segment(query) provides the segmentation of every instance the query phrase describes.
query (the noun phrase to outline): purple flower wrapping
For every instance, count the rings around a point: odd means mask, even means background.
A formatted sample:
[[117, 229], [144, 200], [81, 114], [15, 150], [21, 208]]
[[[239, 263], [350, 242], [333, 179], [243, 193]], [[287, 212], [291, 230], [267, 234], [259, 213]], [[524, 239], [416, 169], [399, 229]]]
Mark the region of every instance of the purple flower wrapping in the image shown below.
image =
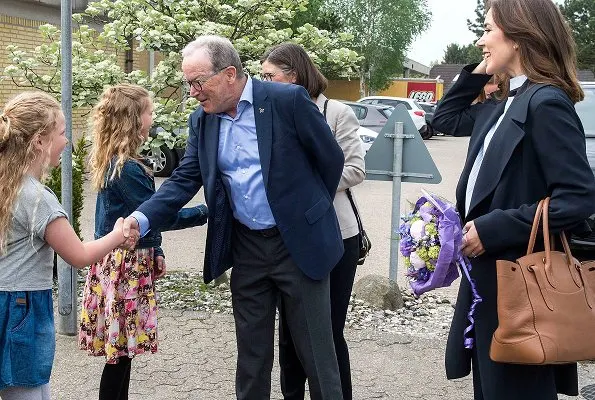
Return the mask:
[[[476, 307], [482, 300], [477, 291], [475, 283], [470, 276], [471, 265], [465, 256], [460, 251], [463, 235], [460, 216], [452, 204], [436, 196], [431, 195], [423, 190], [423, 196], [418, 199], [411, 214], [403, 218], [403, 222], [399, 229], [401, 240], [400, 249], [403, 256], [410, 257], [413, 252], [418, 250], [416, 246], [426, 248], [436, 245], [441, 246], [437, 259], [428, 261], [433, 267], [433, 271], [426, 267], [420, 268], [410, 265], [407, 275], [410, 279], [410, 285], [414, 294], [418, 296], [433, 289], [450, 286], [459, 275], [458, 268], [459, 266], [470, 283], [473, 296], [472, 304], [468, 313], [469, 325], [466, 329], [463, 340], [466, 348], [473, 348], [473, 339], [470, 334], [474, 327], [474, 312]], [[427, 223], [435, 220], [438, 233], [438, 243], [432, 238], [426, 241], [414, 241], [410, 231], [412, 218], [420, 218]]]
[[[459, 275], [457, 265], [460, 245], [462, 241], [462, 230], [459, 216], [454, 206], [437, 197], [426, 194], [416, 201], [413, 211], [413, 216], [418, 216], [427, 222], [436, 219], [439, 239], [439, 244], [430, 239], [429, 246], [437, 244], [441, 246], [438, 258], [431, 264], [435, 264], [434, 271], [426, 270], [409, 271], [411, 288], [416, 296], [436, 288], [449, 286]], [[400, 226], [401, 240], [400, 250], [404, 257], [409, 257], [415, 246], [408, 232], [409, 223], [405, 222]]]

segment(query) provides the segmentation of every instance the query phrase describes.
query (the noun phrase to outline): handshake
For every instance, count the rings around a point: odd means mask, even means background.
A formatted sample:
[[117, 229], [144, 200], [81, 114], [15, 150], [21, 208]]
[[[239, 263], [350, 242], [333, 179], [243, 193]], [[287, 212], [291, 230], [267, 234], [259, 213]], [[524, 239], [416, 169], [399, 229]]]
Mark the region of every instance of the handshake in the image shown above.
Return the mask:
[[134, 250], [139, 240], [140, 236], [140, 228], [137, 219], [131, 216], [126, 217], [128, 218], [119, 218], [116, 222], [113, 229], [114, 232], [119, 232], [122, 236], [122, 242], [118, 247], [128, 250]]

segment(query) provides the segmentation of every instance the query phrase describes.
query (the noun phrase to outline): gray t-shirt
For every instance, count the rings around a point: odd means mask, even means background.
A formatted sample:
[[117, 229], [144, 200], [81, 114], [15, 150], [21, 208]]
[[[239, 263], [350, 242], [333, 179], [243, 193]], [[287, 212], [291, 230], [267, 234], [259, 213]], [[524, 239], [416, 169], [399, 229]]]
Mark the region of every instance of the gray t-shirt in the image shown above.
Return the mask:
[[59, 217], [67, 217], [66, 213], [53, 192], [48, 188], [32, 177], [27, 175], [23, 181], [23, 185], [13, 209], [13, 217], [11, 226], [9, 227], [6, 253], [0, 257], [0, 291], [24, 291], [52, 289], [53, 261], [54, 250], [45, 242], [45, 231], [48, 224]]

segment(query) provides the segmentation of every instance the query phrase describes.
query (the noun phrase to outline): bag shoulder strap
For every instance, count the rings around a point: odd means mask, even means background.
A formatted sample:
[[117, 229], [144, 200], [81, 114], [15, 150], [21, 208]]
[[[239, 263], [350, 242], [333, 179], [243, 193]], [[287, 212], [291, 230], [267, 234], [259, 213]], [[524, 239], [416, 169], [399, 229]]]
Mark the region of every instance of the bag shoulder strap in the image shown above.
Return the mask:
[[[357, 208], [353, 199], [353, 197], [349, 188], [345, 190], [347, 196], [350, 202], [357, 221], [358, 227], [360, 233], [363, 232], [363, 226]], [[324, 103], [323, 110], [323, 114], [326, 120], [327, 115], [327, 111], [329, 99], [326, 99]]]
[[359, 231], [360, 231], [361, 234], [363, 231], [363, 226], [357, 208], [353, 199], [352, 194], [349, 188], [345, 190], [347, 196], [350, 202], [357, 221]]

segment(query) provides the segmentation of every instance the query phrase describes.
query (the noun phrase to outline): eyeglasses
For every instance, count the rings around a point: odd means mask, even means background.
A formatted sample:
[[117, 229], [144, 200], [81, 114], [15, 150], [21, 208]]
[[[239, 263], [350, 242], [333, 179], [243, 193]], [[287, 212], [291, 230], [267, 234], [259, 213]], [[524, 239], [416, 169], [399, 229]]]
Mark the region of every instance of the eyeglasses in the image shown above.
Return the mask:
[[272, 81], [274, 76], [278, 75], [276, 74], [278, 73], [262, 73], [261, 75], [261, 79], [264, 81]]
[[230, 66], [226, 66], [226, 67], [220, 69], [209, 76], [205, 78], [201, 79], [196, 78], [198, 79], [189, 80], [183, 79], [182, 84], [183, 82], [184, 89], [188, 92], [190, 92], [190, 88], [192, 87], [197, 91], [202, 91], [203, 89], [203, 85], [209, 80]]
[[[279, 72], [274, 72], [276, 73], [263, 73], [260, 75], [262, 80], [265, 81], [272, 81], [275, 76], [279, 74]], [[287, 68], [283, 68], [279, 71], [282, 72], [285, 74], [291, 71], [291, 69]]]

